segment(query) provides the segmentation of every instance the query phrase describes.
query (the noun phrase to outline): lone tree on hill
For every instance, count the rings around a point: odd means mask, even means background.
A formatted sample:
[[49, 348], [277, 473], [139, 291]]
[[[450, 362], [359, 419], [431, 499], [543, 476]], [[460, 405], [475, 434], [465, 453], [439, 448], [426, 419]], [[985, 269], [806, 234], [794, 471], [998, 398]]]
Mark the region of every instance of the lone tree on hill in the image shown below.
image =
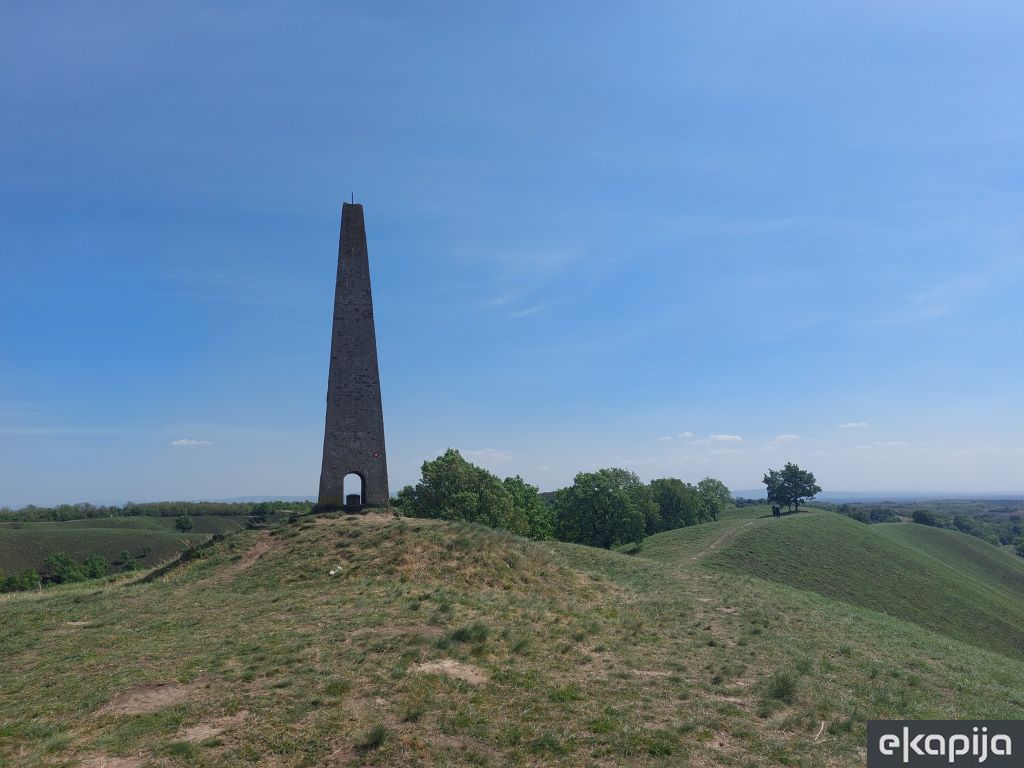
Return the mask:
[[787, 462], [782, 470], [771, 469], [765, 474], [762, 482], [767, 486], [767, 497], [769, 501], [786, 504], [790, 511], [799, 511], [799, 505], [802, 500], [810, 500], [822, 490], [810, 471], [800, 469], [795, 463]]

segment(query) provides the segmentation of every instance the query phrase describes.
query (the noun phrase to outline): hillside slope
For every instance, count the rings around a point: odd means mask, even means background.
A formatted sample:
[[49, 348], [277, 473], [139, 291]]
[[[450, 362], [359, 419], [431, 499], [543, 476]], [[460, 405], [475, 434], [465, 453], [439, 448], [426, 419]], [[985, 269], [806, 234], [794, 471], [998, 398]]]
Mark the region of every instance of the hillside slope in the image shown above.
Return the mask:
[[890, 523], [877, 526], [878, 532], [913, 546], [927, 554], [940, 559], [943, 563], [964, 573], [967, 577], [984, 580], [991, 586], [998, 586], [1017, 596], [1024, 596], [1024, 559], [1015, 554], [1012, 547], [1006, 548], [994, 546], [978, 538], [953, 531], [910, 523], [906, 524]]
[[47, 556], [63, 552], [79, 562], [94, 554], [100, 554], [109, 562], [119, 561], [123, 550], [146, 566], [151, 566], [175, 557], [186, 547], [205, 542], [211, 535], [241, 529], [245, 524], [246, 516], [195, 516], [191, 532], [183, 533], [175, 530], [175, 519], [170, 517], [130, 516], [51, 522], [0, 522], [0, 577], [17, 574], [31, 567], [43, 573]]
[[325, 517], [232, 535], [197, 559], [151, 583], [75, 585], [0, 599], [0, 643], [7, 663], [0, 665], [0, 761], [21, 765], [214, 766], [428, 765], [862, 766], [866, 718], [1024, 717], [1024, 665], [897, 619], [781, 585], [687, 563], [667, 563], [572, 545], [534, 543], [480, 527], [370, 515], [363, 517]]
[[[701, 550], [701, 561], [707, 565], [792, 586], [905, 619], [965, 641], [1018, 658], [1024, 658], [1024, 568], [999, 549], [967, 535], [915, 525], [895, 524], [869, 526], [829, 512], [806, 512], [777, 519], [758, 518], [714, 524], [699, 535], [714, 545]], [[644, 556], [677, 563], [692, 546], [690, 528], [654, 536], [644, 547]]]

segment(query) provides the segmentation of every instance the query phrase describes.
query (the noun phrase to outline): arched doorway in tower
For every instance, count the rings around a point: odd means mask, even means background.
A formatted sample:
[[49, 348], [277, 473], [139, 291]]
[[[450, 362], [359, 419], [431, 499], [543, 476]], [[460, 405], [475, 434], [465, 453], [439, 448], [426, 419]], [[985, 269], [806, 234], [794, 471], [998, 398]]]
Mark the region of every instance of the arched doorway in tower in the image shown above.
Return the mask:
[[365, 479], [360, 473], [350, 473], [344, 476], [343, 485], [344, 499], [346, 508], [358, 509], [365, 504]]

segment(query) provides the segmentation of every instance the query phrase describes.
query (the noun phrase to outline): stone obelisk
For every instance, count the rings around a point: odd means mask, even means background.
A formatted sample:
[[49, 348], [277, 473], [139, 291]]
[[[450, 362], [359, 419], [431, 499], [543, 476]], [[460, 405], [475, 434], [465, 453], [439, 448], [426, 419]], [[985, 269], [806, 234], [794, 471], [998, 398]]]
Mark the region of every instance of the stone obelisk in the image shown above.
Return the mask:
[[[362, 205], [345, 203], [342, 212], [326, 410], [323, 458], [318, 503], [323, 508], [378, 506], [388, 506], [389, 495], [382, 407], [367, 245]], [[361, 480], [360, 499], [345, 498], [344, 479], [349, 474], [356, 474]]]

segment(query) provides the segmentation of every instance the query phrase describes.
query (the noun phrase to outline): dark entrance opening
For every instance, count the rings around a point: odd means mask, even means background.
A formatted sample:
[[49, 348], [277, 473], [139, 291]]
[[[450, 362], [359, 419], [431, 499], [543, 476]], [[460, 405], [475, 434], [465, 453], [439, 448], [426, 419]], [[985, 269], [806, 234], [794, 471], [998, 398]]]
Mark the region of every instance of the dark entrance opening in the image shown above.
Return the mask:
[[345, 476], [343, 481], [344, 507], [347, 511], [358, 511], [365, 505], [365, 480], [361, 474], [357, 473], [350, 473]]

